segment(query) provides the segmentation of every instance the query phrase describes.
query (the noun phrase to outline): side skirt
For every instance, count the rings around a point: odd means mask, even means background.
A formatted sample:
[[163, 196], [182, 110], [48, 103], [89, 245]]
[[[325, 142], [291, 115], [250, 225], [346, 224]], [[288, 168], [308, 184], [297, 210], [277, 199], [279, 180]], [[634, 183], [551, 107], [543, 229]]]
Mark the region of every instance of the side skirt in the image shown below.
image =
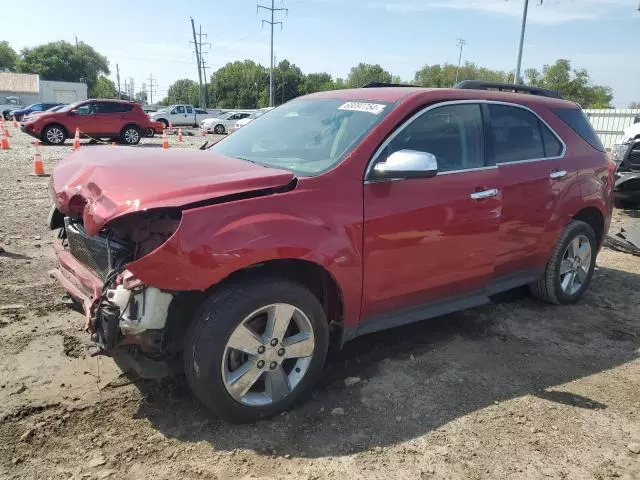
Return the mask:
[[534, 282], [543, 274], [544, 269], [532, 269], [518, 272], [494, 279], [489, 283], [485, 289], [413, 306], [396, 311], [379, 315], [372, 316], [364, 319], [354, 328], [345, 328], [343, 332], [342, 344], [359, 336], [432, 318], [479, 306], [490, 302], [490, 296]]

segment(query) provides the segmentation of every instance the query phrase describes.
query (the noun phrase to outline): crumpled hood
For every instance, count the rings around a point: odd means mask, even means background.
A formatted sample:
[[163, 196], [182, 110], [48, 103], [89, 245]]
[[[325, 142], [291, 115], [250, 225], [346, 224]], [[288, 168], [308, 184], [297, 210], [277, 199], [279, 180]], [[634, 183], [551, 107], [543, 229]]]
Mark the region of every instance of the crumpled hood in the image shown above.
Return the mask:
[[69, 213], [71, 204], [84, 205], [83, 216], [85, 231], [91, 235], [97, 234], [105, 224], [114, 219], [133, 212], [156, 208], [177, 207], [234, 194], [285, 186], [295, 178], [290, 171], [269, 168], [206, 151], [186, 149], [176, 149], [168, 151], [153, 148], [135, 147], [87, 147], [71, 154], [54, 169], [51, 180], [52, 195], [57, 208], [64, 213]]

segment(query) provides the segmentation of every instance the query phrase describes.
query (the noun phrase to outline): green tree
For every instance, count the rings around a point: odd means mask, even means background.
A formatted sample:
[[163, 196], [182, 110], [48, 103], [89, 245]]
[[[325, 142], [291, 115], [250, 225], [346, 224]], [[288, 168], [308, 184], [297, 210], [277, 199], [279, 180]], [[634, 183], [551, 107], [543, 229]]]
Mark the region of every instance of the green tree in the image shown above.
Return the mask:
[[278, 64], [274, 71], [274, 99], [275, 105], [279, 105], [299, 96], [302, 94], [301, 88], [304, 81], [305, 77], [299, 67], [285, 59]]
[[110, 99], [117, 98], [118, 94], [116, 87], [113, 81], [101, 74], [96, 80], [93, 86], [89, 92], [89, 98], [95, 98]]
[[199, 102], [199, 86], [197, 82], [189, 79], [181, 79], [176, 81], [169, 87], [166, 101], [166, 105], [177, 104], [197, 105]]
[[640, 109], [640, 102], [632, 102], [629, 106], [630, 109]]
[[19, 60], [18, 56], [13, 48], [9, 44], [7, 41], [0, 41], [0, 71], [6, 70], [11, 71], [15, 71]]
[[268, 102], [269, 76], [267, 70], [261, 65], [249, 60], [228, 63], [212, 74], [209, 89], [209, 104], [224, 108], [255, 108], [267, 106]]
[[371, 64], [360, 63], [356, 66], [351, 68], [350, 72], [346, 80], [346, 84], [351, 88], [359, 88], [375, 82], [387, 83], [391, 83], [393, 78], [391, 73], [385, 70], [378, 64], [373, 65]]
[[331, 90], [335, 88], [335, 83], [334, 83], [331, 75], [322, 71], [321, 73], [311, 73], [305, 76], [305, 77], [300, 88], [300, 94], [308, 94], [316, 92], [323, 91]]
[[610, 108], [613, 95], [611, 88], [605, 86], [592, 84], [589, 73], [586, 69], [572, 69], [570, 60], [564, 59], [559, 59], [552, 65], [545, 65], [540, 73], [537, 69], [529, 69], [525, 71], [525, 80], [527, 84], [535, 86], [559, 91], [563, 98], [579, 103], [583, 108]]
[[135, 102], [142, 104], [146, 104], [147, 102], [147, 92], [142, 90], [142, 91], [137, 92], [134, 97]]
[[478, 67], [474, 62], [466, 62], [460, 66], [459, 72], [457, 65], [447, 63], [443, 64], [426, 65], [416, 72], [414, 79], [414, 83], [420, 86], [434, 88], [451, 88], [456, 82], [456, 72], [458, 71], [458, 82], [465, 80], [481, 80], [501, 82], [510, 81], [511, 79], [507, 73], [500, 71], [496, 71], [482, 67]]
[[106, 57], [98, 53], [90, 46], [81, 41], [76, 48], [76, 46], [64, 41], [58, 41], [22, 50], [19, 65], [19, 70], [24, 73], [35, 73], [40, 75], [42, 79], [50, 80], [76, 82], [83, 81], [87, 83], [90, 92], [91, 92], [99, 76], [110, 74], [109, 63]]

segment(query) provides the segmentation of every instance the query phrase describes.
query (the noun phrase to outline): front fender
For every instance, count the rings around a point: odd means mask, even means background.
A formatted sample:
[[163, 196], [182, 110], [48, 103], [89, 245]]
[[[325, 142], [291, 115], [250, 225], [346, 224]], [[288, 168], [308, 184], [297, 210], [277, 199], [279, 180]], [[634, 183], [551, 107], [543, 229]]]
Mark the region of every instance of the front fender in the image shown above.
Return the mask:
[[343, 189], [345, 198], [332, 195], [336, 190], [296, 190], [286, 193], [206, 206], [183, 212], [179, 227], [168, 241], [152, 253], [127, 265], [127, 269], [146, 284], [162, 289], [174, 291], [206, 290], [235, 272], [263, 262], [282, 259], [300, 259], [319, 264], [334, 277], [341, 289], [345, 305], [345, 319], [356, 319], [359, 314], [362, 279], [361, 245], [362, 241], [362, 197], [357, 188]]

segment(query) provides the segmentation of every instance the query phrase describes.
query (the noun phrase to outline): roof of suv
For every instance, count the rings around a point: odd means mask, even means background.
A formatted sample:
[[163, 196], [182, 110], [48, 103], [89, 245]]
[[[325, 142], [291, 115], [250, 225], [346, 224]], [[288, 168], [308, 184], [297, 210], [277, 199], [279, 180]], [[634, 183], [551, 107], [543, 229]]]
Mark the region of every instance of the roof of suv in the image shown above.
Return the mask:
[[382, 87], [378, 88], [366, 88], [337, 90], [313, 93], [304, 98], [319, 98], [386, 102], [393, 103], [406, 100], [412, 97], [424, 96], [426, 100], [486, 100], [498, 101], [529, 105], [535, 104], [558, 108], [576, 108], [578, 104], [565, 100], [535, 95], [499, 91], [444, 88], [401, 87]]

